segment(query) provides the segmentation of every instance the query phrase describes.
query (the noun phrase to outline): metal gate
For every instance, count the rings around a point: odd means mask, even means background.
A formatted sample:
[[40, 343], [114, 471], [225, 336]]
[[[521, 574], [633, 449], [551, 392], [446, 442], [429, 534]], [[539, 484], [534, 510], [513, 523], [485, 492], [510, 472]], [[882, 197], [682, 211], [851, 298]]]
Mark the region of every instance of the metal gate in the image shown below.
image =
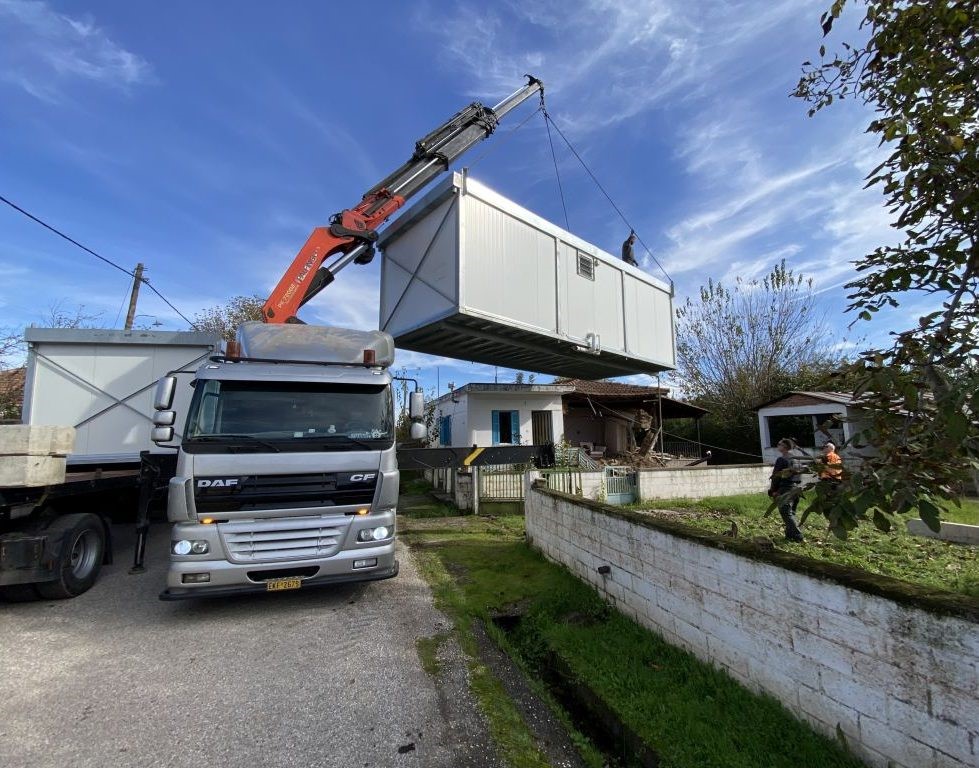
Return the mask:
[[637, 495], [637, 473], [629, 467], [617, 466], [605, 466], [603, 479], [606, 499], [606, 503], [618, 505], [630, 504], [636, 501]]
[[522, 501], [524, 497], [524, 472], [516, 471], [509, 467], [500, 467], [484, 466], [478, 468], [478, 486], [479, 500], [496, 502], [511, 501]]

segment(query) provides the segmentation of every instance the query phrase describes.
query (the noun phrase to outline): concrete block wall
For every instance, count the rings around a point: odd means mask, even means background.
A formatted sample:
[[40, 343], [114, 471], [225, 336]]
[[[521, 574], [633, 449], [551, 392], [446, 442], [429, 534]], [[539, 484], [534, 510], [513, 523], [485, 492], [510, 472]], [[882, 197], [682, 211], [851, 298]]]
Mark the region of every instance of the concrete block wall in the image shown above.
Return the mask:
[[[850, 749], [868, 764], [882, 768], [962, 767], [979, 765], [979, 603], [971, 598], [941, 595], [837, 566], [813, 567], [812, 562], [786, 553], [761, 551], [751, 543], [707, 535], [689, 527], [532, 486], [528, 488], [525, 510], [528, 541], [549, 558], [562, 564], [607, 595], [617, 608], [672, 643], [721, 668], [748, 688], [772, 694], [801, 719], [833, 739], [842, 731]], [[608, 577], [596, 573], [600, 565], [611, 565]]]
[[764, 492], [768, 488], [771, 466], [758, 464], [754, 465], [700, 466], [680, 468], [647, 469], [639, 473], [639, 494], [641, 499], [663, 499], [686, 498], [695, 499], [719, 496]]

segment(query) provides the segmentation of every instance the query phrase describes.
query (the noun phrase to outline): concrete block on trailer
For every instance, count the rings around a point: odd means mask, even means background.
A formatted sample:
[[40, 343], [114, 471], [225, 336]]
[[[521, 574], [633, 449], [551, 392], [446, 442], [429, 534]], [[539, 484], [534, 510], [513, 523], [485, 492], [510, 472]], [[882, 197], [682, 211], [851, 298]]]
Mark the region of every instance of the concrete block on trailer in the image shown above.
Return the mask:
[[66, 457], [21, 455], [17, 456], [3, 455], [0, 459], [0, 487], [32, 487], [58, 484], [65, 482], [66, 468]]
[[75, 442], [75, 431], [74, 427], [58, 426], [16, 425], [2, 425], [0, 429], [0, 456], [66, 456], [72, 452]]

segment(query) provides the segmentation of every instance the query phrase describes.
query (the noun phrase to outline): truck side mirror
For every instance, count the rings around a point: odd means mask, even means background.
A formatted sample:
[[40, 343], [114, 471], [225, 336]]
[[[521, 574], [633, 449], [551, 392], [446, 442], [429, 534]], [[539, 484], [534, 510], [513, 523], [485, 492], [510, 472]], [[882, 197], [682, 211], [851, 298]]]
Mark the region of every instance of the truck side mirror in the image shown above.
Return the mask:
[[154, 399], [154, 406], [155, 410], [164, 410], [168, 409], [172, 406], [177, 382], [176, 376], [163, 376], [158, 382]]
[[158, 444], [172, 441], [174, 434], [174, 428], [171, 426], [155, 426], [151, 432], [151, 438], [153, 442]]
[[421, 390], [417, 390], [410, 393], [409, 400], [409, 416], [412, 421], [417, 421], [424, 418], [425, 406], [424, 394]]
[[153, 417], [153, 424], [156, 426], [173, 426], [175, 423], [176, 412], [172, 410], [160, 410], [155, 413]]
[[428, 430], [424, 423], [418, 422], [412, 422], [410, 426], [409, 436], [413, 440], [423, 440], [427, 438], [428, 434]]

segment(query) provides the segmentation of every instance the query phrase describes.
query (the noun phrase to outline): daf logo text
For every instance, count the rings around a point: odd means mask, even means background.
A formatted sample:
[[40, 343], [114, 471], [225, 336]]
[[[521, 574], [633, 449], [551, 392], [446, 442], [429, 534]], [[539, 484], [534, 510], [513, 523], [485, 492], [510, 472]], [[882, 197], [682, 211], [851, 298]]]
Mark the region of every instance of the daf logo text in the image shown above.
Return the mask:
[[226, 487], [228, 488], [237, 486], [239, 479], [235, 478], [219, 479], [201, 479], [197, 481], [197, 488], [211, 488]]

